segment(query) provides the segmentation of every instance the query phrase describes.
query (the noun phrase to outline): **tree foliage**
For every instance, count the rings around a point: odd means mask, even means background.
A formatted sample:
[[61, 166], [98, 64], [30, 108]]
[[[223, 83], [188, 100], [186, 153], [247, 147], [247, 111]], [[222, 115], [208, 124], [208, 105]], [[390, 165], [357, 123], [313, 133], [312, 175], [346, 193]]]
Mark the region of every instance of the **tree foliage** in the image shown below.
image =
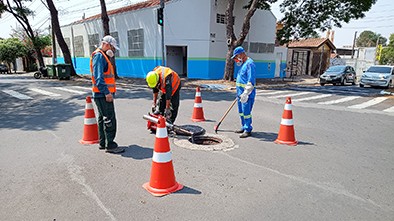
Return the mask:
[[34, 31], [31, 26], [29, 20], [28, 16], [29, 17], [34, 15], [34, 12], [24, 5], [25, 2], [31, 2], [32, 0], [5, 0], [0, 2], [0, 14], [6, 12], [12, 14], [25, 31], [27, 35], [31, 40], [33, 44], [35, 50], [37, 54], [37, 58], [39, 62], [40, 66], [44, 66], [44, 63], [43, 58], [41, 53], [41, 49], [39, 46], [40, 41], [36, 39], [37, 37], [37, 32]]
[[19, 39], [15, 38], [10, 38], [6, 39], [0, 40], [0, 61], [2, 61], [6, 62], [8, 67], [10, 67], [10, 63], [14, 62], [16, 58], [24, 56], [26, 53], [27, 49], [25, 46]]
[[375, 33], [371, 31], [367, 30], [368, 31], [363, 31], [356, 40], [356, 46], [359, 47], [375, 47], [379, 44], [385, 46], [388, 39], [380, 35], [382, 34]]
[[277, 33], [277, 38], [281, 43], [285, 43], [292, 39], [303, 38], [316, 34], [317, 30], [323, 32], [334, 27], [342, 27], [342, 23], [348, 23], [350, 20], [362, 18], [366, 15], [364, 13], [370, 10], [373, 4], [375, 4], [377, 0], [329, 0], [325, 1], [319, 0], [284, 0], [280, 7], [281, 12], [285, 15], [281, 21], [285, 27]]
[[394, 34], [391, 34], [389, 38], [389, 44], [384, 48], [382, 50], [380, 64], [394, 65]]

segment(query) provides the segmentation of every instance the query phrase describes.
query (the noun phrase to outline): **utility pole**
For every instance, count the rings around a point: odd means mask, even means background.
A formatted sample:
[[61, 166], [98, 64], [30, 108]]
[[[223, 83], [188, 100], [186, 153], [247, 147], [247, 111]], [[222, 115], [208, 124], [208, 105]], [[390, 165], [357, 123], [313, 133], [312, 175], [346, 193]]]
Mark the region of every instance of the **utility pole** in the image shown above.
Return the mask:
[[356, 41], [357, 33], [357, 31], [355, 31], [353, 42], [352, 48], [352, 52], [351, 59], [353, 59], [354, 55], [354, 49]]
[[165, 64], [165, 59], [164, 42], [164, 6], [165, 8], [164, 0], [160, 0], [160, 7], [163, 14], [162, 18], [163, 20], [162, 19], [161, 30], [161, 36], [162, 52], [162, 61], [161, 65], [164, 66]]
[[52, 20], [51, 18], [51, 27], [52, 43], [52, 65], [56, 64], [57, 62], [56, 46], [56, 39], [54, 30]]
[[77, 66], [75, 52], [75, 46], [74, 41], [75, 37], [74, 39], [73, 25], [71, 25], [71, 33], [72, 43], [73, 53], [74, 67], [76, 70]]

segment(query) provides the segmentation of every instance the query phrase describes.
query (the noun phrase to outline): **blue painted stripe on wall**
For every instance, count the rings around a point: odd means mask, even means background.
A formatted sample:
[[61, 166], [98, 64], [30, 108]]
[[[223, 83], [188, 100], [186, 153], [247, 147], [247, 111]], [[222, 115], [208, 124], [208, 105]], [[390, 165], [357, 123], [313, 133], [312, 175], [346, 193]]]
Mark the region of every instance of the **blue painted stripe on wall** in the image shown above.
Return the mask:
[[[224, 74], [225, 61], [209, 60], [188, 60], [188, 78], [193, 79], [202, 79], [213, 80], [222, 79]], [[119, 77], [144, 78], [146, 74], [161, 63], [161, 60], [153, 59], [117, 59], [116, 64]], [[275, 63], [261, 62], [255, 62], [256, 66], [256, 78], [274, 78], [275, 74]], [[75, 59], [77, 64], [73, 64], [75, 65], [77, 74], [86, 75], [90, 75], [90, 58], [81, 57]], [[280, 77], [285, 77], [286, 63], [281, 63]], [[58, 63], [64, 63], [64, 58], [58, 57], [57, 59]], [[240, 67], [235, 66], [235, 73], [234, 71], [235, 78]], [[270, 65], [270, 68], [267, 67]]]

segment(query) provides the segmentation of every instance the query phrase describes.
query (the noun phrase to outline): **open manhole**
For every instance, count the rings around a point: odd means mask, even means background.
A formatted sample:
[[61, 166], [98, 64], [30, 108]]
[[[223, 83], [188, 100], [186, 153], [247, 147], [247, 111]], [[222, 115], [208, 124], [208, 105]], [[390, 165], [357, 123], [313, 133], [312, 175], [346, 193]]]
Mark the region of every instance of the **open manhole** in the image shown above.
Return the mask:
[[219, 144], [223, 142], [223, 140], [217, 137], [207, 136], [193, 136], [188, 139], [191, 143], [199, 145], [215, 145]]
[[180, 147], [182, 147], [186, 149], [196, 150], [213, 151], [227, 151], [236, 148], [236, 146], [232, 140], [226, 136], [215, 134], [206, 133], [204, 136], [200, 135], [194, 135], [194, 139], [192, 142], [191, 136], [187, 137], [183, 136], [174, 137], [174, 144]]

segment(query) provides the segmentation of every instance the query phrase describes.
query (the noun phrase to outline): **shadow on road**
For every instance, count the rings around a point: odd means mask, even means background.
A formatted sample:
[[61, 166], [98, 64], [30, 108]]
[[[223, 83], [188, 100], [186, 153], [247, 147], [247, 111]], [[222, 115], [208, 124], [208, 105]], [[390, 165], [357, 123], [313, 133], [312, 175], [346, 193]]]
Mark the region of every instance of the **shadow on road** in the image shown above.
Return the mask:
[[174, 194], [194, 194], [198, 195], [196, 194], [201, 194], [201, 191], [196, 190], [192, 188], [185, 186], [184, 185], [183, 189], [182, 189], [178, 191], [173, 193]]
[[144, 147], [137, 145], [131, 145], [127, 147], [129, 148], [125, 148], [125, 152], [121, 153], [121, 156], [131, 158], [138, 160], [149, 159], [147, 158], [152, 158], [153, 154], [153, 149], [151, 148]]
[[270, 142], [274, 142], [276, 139], [278, 135], [277, 133], [263, 132], [252, 132], [252, 136], [250, 137], [260, 139], [262, 141]]

